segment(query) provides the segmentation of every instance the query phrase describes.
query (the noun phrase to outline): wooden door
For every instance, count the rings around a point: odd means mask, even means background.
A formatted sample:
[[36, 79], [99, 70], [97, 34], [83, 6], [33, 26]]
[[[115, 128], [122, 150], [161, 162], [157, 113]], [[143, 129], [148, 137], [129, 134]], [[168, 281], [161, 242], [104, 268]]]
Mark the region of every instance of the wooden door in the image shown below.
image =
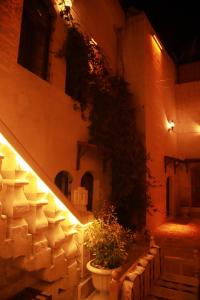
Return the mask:
[[171, 194], [170, 187], [171, 189], [170, 184], [170, 179], [171, 178], [167, 177], [166, 182], [166, 216], [169, 217], [170, 215], [170, 192]]
[[200, 207], [200, 168], [193, 168], [191, 171], [191, 183], [192, 199], [192, 207]]

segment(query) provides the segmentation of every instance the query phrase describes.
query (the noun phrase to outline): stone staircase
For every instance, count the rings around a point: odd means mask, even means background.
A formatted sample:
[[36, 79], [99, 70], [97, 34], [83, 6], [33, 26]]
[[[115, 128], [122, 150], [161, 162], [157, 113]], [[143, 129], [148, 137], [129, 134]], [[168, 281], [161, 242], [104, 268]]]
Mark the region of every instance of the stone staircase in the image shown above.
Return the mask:
[[64, 205], [60, 198], [66, 202], [65, 198], [52, 184], [50, 188], [44, 181], [25, 161], [2, 134], [0, 134], [0, 299], [8, 299], [16, 294], [24, 288], [28, 286], [38, 288], [51, 294], [52, 299], [65, 299], [72, 300], [76, 299], [75, 292], [82, 278], [86, 276], [85, 264], [89, 260], [89, 256], [83, 245], [84, 226], [79, 220], [79, 215], [70, 204]]
[[[198, 281], [196, 278], [187, 276], [179, 275], [172, 273], [164, 273], [159, 280], [156, 281], [151, 291], [151, 295], [156, 299], [175, 300], [198, 300]], [[148, 298], [144, 300], [149, 300], [149, 298]]]
[[[159, 300], [200, 300], [200, 258], [199, 251], [196, 249], [191, 252], [189, 258], [164, 255], [166, 254], [165, 250], [156, 245], [153, 235], [150, 240], [150, 246], [140, 258], [134, 261], [132, 265], [122, 274], [119, 277], [113, 276], [110, 287], [110, 291], [109, 300]], [[183, 252], [183, 249], [179, 249], [180, 253]]]
[[151, 295], [155, 297], [155, 299], [182, 300], [199, 300], [199, 272], [200, 264], [199, 266], [200, 258], [198, 250], [194, 250], [190, 253], [190, 257], [183, 256], [184, 252], [184, 248], [179, 248], [179, 256], [170, 256], [166, 255], [166, 250], [163, 254], [162, 272], [160, 277], [155, 281], [153, 286], [151, 290]]

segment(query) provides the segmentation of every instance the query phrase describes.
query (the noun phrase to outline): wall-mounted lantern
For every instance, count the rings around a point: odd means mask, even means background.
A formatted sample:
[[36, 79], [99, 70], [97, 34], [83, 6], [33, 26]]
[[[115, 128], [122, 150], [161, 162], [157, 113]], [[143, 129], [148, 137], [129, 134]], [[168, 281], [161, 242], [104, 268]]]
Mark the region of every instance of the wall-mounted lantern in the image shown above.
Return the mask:
[[168, 123], [167, 128], [168, 126], [168, 131], [173, 131], [173, 130], [175, 126], [175, 122], [173, 120], [169, 120]]
[[60, 12], [61, 17], [67, 22], [69, 22], [73, 20], [73, 18], [71, 14], [72, 2], [71, 0], [60, 0], [62, 1], [57, 1], [58, 8]]

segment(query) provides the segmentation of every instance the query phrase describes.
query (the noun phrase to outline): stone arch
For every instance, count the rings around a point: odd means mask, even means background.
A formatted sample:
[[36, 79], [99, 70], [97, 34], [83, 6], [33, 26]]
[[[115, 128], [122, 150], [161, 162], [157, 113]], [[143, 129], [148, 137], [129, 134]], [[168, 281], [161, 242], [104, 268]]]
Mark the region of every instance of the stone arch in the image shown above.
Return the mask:
[[73, 180], [72, 176], [71, 175], [68, 171], [62, 170], [55, 176], [55, 183], [57, 186], [66, 197], [71, 198], [71, 184]]
[[93, 200], [94, 184], [94, 177], [91, 172], [87, 171], [83, 174], [83, 175], [81, 179], [81, 187], [83, 187], [87, 189], [88, 193], [88, 202], [87, 209], [88, 211], [92, 211], [93, 205]]

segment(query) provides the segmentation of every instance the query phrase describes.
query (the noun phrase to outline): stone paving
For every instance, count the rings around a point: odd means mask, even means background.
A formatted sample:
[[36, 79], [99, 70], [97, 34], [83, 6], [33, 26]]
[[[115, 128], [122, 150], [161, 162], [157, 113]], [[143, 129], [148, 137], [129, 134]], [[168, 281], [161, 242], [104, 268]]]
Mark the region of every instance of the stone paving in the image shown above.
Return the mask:
[[[167, 222], [158, 227], [152, 234], [154, 235], [157, 244], [162, 247], [164, 256], [170, 256], [182, 258], [184, 262], [188, 259], [190, 260], [193, 256], [193, 250], [195, 249], [200, 251], [200, 218], [182, 218], [180, 219], [174, 219], [173, 221]], [[147, 300], [158, 300], [171, 299], [167, 297], [158, 297], [150, 295], [144, 299]], [[195, 266], [190, 269], [185, 269], [181, 268], [182, 271], [186, 271], [187, 273], [191, 273], [190, 276], [194, 276], [195, 272]], [[175, 274], [179, 273], [179, 266], [176, 271], [176, 262], [174, 261], [172, 268]], [[181, 297], [178, 297], [178, 291], [177, 294], [177, 298], [172, 299], [182, 299]], [[200, 299], [199, 297], [194, 295], [195, 299]], [[170, 267], [165, 264], [165, 267]]]
[[167, 255], [174, 255], [183, 257], [191, 257], [193, 249], [196, 249], [200, 251], [200, 218], [186, 219], [176, 219], [173, 221], [167, 222], [158, 227], [152, 234], [155, 236], [155, 239], [158, 244], [167, 251]]

